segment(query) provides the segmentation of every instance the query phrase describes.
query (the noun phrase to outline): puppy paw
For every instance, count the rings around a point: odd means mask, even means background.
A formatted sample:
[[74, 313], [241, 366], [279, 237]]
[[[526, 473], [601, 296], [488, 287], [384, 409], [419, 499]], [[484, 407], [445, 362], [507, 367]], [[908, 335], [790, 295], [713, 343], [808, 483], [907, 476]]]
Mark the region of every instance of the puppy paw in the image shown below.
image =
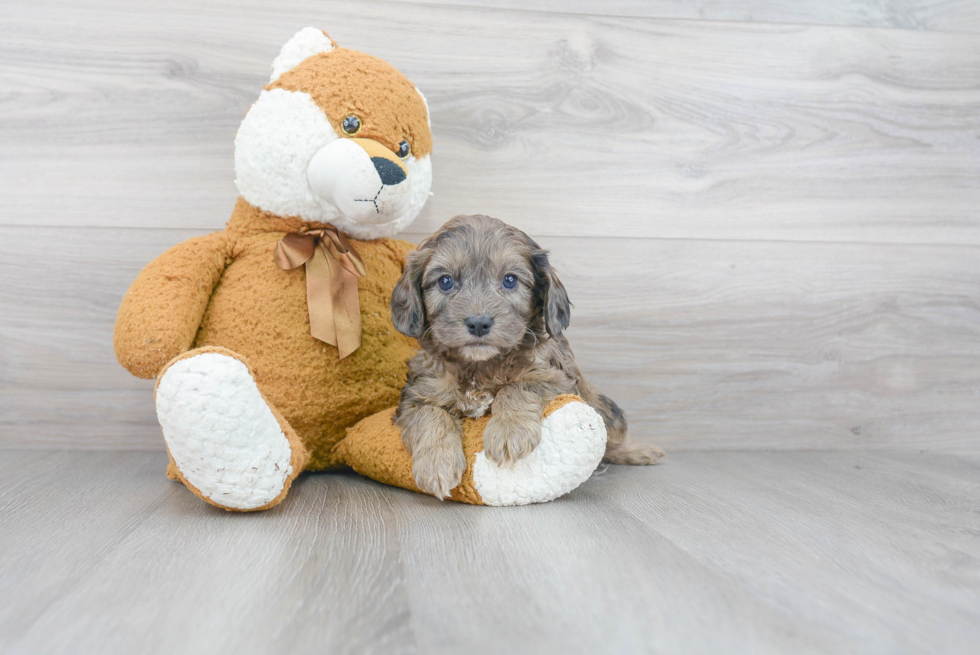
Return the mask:
[[502, 466], [509, 466], [528, 455], [535, 449], [541, 439], [541, 429], [540, 416], [529, 414], [517, 414], [509, 413], [493, 416], [488, 423], [484, 431], [483, 440], [483, 452], [492, 461]]
[[413, 453], [413, 463], [412, 472], [417, 485], [423, 492], [433, 495], [441, 500], [449, 497], [452, 490], [459, 485], [467, 465], [461, 442], [455, 440], [447, 439], [430, 446], [417, 447]]

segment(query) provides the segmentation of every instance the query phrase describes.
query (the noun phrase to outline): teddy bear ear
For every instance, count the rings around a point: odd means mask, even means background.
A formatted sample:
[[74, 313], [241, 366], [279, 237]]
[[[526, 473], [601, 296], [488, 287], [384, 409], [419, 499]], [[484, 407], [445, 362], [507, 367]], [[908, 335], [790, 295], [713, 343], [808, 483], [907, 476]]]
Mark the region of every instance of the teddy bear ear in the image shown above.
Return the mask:
[[427, 123], [430, 130], [431, 130], [431, 120], [429, 110], [429, 106], [426, 98], [422, 92], [416, 87], [415, 88], [416, 91], [421, 98], [424, 105], [425, 106]]
[[273, 71], [269, 82], [275, 82], [284, 72], [290, 70], [309, 57], [322, 52], [328, 52], [334, 50], [337, 46], [330, 36], [321, 30], [311, 27], [307, 27], [296, 33], [283, 47], [273, 63]]

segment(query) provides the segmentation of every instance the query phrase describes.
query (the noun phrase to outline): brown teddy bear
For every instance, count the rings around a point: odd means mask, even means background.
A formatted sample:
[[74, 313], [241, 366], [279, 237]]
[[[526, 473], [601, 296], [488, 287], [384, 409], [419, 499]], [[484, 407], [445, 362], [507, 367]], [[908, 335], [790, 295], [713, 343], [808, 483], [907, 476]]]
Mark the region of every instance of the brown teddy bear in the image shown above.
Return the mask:
[[[279, 503], [300, 471], [350, 467], [378, 480], [417, 490], [411, 477], [411, 460], [385, 410], [395, 405], [417, 343], [394, 330], [387, 305], [411, 244], [390, 238], [416, 218], [430, 194], [432, 142], [426, 100], [413, 84], [386, 61], [340, 47], [324, 32], [307, 27], [287, 42], [273, 64], [272, 78], [243, 120], [235, 140], [236, 184], [241, 195], [225, 230], [178, 244], [157, 258], [141, 272], [122, 301], [113, 342], [120, 363], [139, 378], [158, 378], [155, 403], [171, 461], [167, 472], [212, 505], [239, 511], [266, 509]], [[544, 412], [542, 445], [515, 469], [500, 470], [480, 453], [482, 426], [474, 421], [467, 428], [468, 472], [453, 498], [471, 503], [520, 504], [550, 499], [569, 491], [590, 475], [602, 456], [605, 434], [601, 418], [576, 398], [561, 398]], [[378, 412], [353, 429], [345, 441], [346, 429]]]
[[[387, 303], [411, 244], [389, 238], [415, 219], [430, 194], [432, 142], [425, 99], [412, 83], [386, 61], [339, 46], [323, 32], [307, 27], [286, 43], [273, 65], [272, 79], [245, 116], [235, 140], [236, 184], [241, 195], [225, 230], [184, 242], [165, 252], [142, 271], [125, 296], [117, 318], [114, 341], [118, 361], [139, 378], [159, 378], [157, 393], [158, 414], [171, 457], [170, 472], [213, 504], [234, 509], [263, 509], [280, 501], [299, 471], [341, 466], [331, 449], [359, 419], [395, 404], [415, 343], [392, 328]], [[213, 482], [216, 468], [228, 474]]]

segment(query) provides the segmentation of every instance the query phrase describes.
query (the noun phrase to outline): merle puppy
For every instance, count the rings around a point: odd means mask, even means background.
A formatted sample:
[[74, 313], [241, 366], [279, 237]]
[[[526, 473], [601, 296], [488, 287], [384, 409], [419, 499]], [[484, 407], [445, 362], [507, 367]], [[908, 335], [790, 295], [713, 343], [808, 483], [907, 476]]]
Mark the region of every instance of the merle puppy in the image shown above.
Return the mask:
[[408, 378], [394, 419], [413, 458], [413, 474], [420, 489], [444, 499], [460, 481], [466, 465], [462, 444], [461, 419], [493, 413], [483, 434], [485, 455], [500, 465], [509, 464], [529, 454], [539, 442], [542, 408], [558, 394], [577, 394], [603, 416], [608, 437], [604, 460], [615, 464], [652, 464], [664, 455], [658, 447], [631, 440], [621, 408], [584, 380], [562, 331], [569, 323], [571, 306], [564, 287], [549, 264], [547, 253], [523, 232], [487, 215], [456, 216], [409, 254], [405, 269], [393, 292], [390, 305], [394, 326], [403, 334], [417, 338], [422, 350], [410, 360]]

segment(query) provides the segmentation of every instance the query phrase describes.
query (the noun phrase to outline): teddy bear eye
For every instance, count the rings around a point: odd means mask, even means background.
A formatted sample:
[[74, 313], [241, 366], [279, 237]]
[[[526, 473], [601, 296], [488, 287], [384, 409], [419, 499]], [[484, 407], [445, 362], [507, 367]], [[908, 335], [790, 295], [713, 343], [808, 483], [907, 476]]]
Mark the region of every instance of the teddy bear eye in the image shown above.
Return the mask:
[[361, 129], [361, 121], [356, 115], [350, 114], [343, 119], [342, 128], [345, 133], [349, 135], [354, 135]]
[[442, 275], [438, 280], [438, 284], [440, 291], [447, 292], [453, 289], [454, 285], [454, 282], [451, 276], [447, 275]]
[[517, 279], [515, 275], [511, 274], [508, 274], [503, 277], [502, 286], [507, 289], [511, 289], [515, 288], [517, 283]]
[[408, 157], [411, 151], [410, 145], [407, 140], [403, 140], [399, 145], [398, 153], [397, 153], [400, 158], [404, 159]]

